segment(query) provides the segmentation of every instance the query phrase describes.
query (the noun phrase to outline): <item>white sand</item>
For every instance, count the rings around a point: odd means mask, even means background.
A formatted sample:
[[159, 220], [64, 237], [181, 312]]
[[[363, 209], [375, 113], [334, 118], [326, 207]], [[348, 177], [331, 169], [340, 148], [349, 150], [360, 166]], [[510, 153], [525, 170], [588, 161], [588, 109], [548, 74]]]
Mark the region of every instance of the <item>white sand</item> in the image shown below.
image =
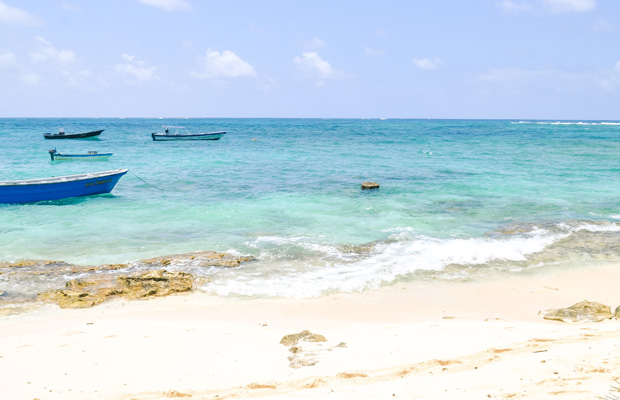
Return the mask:
[[[283, 399], [489, 399], [593, 399], [606, 396], [620, 374], [620, 320], [572, 324], [543, 320], [538, 310], [566, 307], [585, 299], [617, 307], [620, 303], [620, 265], [578, 271], [528, 274], [515, 278], [472, 283], [419, 283], [360, 294], [340, 295], [320, 299], [243, 301], [219, 298], [201, 293], [144, 301], [113, 301], [85, 310], [63, 310], [51, 305], [38, 312], [18, 316], [0, 317], [0, 398], [13, 400], [92, 399], [158, 399], [181, 398], [201, 399], [248, 398]], [[299, 342], [298, 360], [315, 360], [317, 364], [298, 368], [289, 367], [290, 348], [279, 343], [283, 336], [305, 330], [327, 337], [327, 343]]]

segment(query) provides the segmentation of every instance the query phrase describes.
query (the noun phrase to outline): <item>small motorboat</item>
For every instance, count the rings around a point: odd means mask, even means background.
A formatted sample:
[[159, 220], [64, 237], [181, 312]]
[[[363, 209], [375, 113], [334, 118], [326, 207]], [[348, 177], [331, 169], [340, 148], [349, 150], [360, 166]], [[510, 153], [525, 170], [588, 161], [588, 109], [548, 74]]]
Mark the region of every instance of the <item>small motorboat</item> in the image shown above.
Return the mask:
[[[161, 133], [151, 133], [153, 141], [185, 140], [218, 140], [227, 133], [225, 131], [202, 133], [191, 133], [183, 129], [186, 127], [182, 126], [163, 126], [165, 132]], [[175, 132], [169, 132], [172, 128]]]
[[71, 139], [88, 138], [92, 138], [97, 136], [101, 134], [104, 130], [100, 130], [80, 133], [65, 133], [63, 128], [60, 128], [58, 133], [43, 133], [45, 139]]
[[0, 181], [0, 203], [26, 203], [61, 199], [110, 193], [120, 178], [128, 172], [128, 169], [117, 169], [115, 170], [96, 172], [65, 176], [11, 181]]
[[114, 153], [99, 153], [96, 151], [89, 151], [84, 154], [75, 154], [59, 153], [55, 148], [48, 151], [52, 161], [107, 161]]

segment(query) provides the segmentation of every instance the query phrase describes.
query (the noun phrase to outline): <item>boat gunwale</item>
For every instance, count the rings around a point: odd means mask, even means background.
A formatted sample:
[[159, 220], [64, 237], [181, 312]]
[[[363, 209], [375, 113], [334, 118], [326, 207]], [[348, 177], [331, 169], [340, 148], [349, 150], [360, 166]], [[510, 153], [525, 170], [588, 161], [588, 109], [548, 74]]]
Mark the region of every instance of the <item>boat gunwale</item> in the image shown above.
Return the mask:
[[0, 187], [27, 186], [35, 186], [53, 184], [73, 182], [90, 179], [95, 179], [115, 175], [128, 173], [128, 169], [115, 169], [117, 170], [112, 170], [86, 173], [55, 177], [39, 178], [11, 181], [0, 181]]

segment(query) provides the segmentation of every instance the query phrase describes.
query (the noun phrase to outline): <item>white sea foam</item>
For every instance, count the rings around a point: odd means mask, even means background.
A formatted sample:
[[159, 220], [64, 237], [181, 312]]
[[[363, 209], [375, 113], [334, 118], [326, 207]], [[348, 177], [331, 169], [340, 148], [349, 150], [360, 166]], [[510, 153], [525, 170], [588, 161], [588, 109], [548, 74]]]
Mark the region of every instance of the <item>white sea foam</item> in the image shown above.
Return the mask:
[[527, 124], [550, 125], [620, 125], [620, 122], [593, 122], [571, 121], [511, 121], [512, 124]]
[[[386, 241], [376, 244], [372, 252], [366, 255], [358, 254], [356, 258], [346, 257], [337, 247], [308, 243], [300, 238], [263, 237], [256, 240], [256, 245], [278, 242], [288, 244], [292, 242], [316, 253], [309, 260], [284, 260], [283, 254], [267, 256], [273, 249], [263, 249], [264, 257], [253, 269], [247, 268], [242, 271], [229, 272], [214, 279], [204, 290], [223, 295], [271, 296], [293, 298], [315, 297], [333, 291], [355, 292], [375, 288], [420, 271], [443, 271], [447, 265], [481, 266], [494, 261], [520, 262], [525, 260], [528, 255], [542, 251], [548, 246], [570, 234], [570, 230], [560, 233], [552, 233], [544, 229], [536, 229], [526, 234], [518, 235], [464, 239], [441, 239], [415, 235], [409, 227], [394, 233]], [[585, 224], [581, 229], [596, 229]], [[321, 262], [315, 262], [317, 254]]]
[[558, 227], [565, 230], [570, 233], [581, 231], [598, 232], [620, 232], [620, 225], [613, 223], [609, 223], [579, 222], [579, 223], [572, 225], [566, 223], [562, 223], [558, 224]]

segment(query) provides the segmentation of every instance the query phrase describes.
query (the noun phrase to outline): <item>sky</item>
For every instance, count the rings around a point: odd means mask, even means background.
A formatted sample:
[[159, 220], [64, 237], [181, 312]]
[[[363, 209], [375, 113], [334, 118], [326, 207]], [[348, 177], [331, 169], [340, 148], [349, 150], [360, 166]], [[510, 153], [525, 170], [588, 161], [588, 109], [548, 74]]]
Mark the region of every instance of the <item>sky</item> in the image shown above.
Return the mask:
[[620, 120], [620, 1], [616, 0], [311, 0], [0, 0], [0, 117], [167, 117], [214, 118], [436, 118], [473, 119]]

